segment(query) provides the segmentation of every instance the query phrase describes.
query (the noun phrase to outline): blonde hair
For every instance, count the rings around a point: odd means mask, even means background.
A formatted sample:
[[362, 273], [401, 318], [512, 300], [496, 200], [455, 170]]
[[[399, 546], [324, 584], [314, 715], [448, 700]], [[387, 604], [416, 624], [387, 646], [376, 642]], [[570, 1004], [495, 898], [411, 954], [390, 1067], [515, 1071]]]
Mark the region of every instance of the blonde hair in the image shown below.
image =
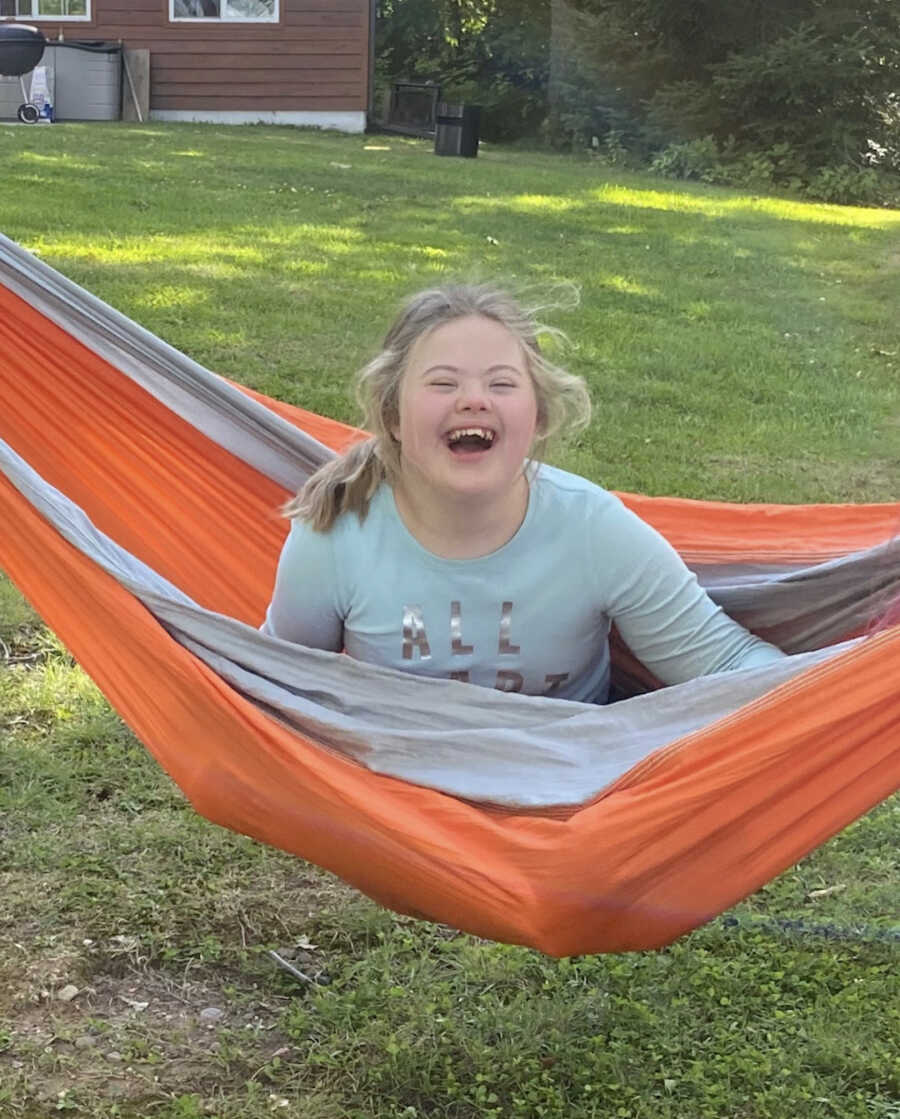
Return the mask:
[[362, 424], [372, 435], [313, 473], [299, 493], [283, 509], [284, 516], [304, 518], [315, 531], [327, 532], [342, 513], [354, 512], [364, 520], [372, 498], [383, 481], [393, 484], [401, 472], [400, 446], [391, 431], [399, 422], [399, 389], [413, 346], [426, 335], [444, 324], [475, 314], [498, 322], [520, 341], [537, 399], [537, 425], [531, 459], [539, 459], [551, 437], [576, 431], [589, 423], [591, 404], [585, 381], [550, 362], [540, 351], [539, 336], [544, 333], [560, 337], [561, 333], [536, 322], [537, 309], [525, 309], [509, 292], [487, 285], [459, 285], [426, 290], [407, 300], [386, 335], [381, 352], [362, 369], [357, 376], [356, 395], [363, 414]]

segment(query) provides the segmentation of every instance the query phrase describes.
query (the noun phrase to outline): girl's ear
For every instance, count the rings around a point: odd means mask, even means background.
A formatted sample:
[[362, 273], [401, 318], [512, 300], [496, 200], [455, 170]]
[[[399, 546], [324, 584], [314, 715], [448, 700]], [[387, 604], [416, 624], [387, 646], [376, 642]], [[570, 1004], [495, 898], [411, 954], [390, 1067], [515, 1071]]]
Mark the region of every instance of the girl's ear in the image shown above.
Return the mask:
[[383, 401], [382, 414], [385, 428], [395, 443], [400, 444], [400, 407], [401, 377], [392, 387], [390, 392]]

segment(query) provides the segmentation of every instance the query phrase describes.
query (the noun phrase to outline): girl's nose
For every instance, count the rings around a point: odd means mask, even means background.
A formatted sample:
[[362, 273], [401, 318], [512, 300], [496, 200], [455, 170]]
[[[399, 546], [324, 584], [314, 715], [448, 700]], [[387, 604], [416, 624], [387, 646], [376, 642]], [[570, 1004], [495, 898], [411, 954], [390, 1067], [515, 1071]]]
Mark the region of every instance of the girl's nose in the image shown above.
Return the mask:
[[461, 383], [457, 396], [457, 409], [461, 411], [468, 411], [473, 412], [486, 410], [490, 407], [489, 397], [483, 386], [478, 382], [473, 381]]

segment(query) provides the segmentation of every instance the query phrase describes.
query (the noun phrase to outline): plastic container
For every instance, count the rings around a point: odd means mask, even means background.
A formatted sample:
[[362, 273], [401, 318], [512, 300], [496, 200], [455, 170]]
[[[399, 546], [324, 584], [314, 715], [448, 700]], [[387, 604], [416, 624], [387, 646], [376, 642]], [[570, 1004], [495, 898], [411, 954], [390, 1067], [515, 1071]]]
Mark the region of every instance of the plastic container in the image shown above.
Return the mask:
[[89, 121], [117, 120], [121, 117], [122, 52], [121, 44], [114, 42], [83, 42], [67, 40], [47, 43], [47, 55], [51, 57], [55, 73], [54, 114], [56, 120]]

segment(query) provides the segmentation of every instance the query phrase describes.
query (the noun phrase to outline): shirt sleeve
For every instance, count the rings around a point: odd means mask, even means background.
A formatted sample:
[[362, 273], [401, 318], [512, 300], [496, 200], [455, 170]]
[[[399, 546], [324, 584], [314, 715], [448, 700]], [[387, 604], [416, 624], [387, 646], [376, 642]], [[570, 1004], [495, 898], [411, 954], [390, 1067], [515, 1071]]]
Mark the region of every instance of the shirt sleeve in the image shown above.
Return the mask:
[[773, 663], [787, 656], [781, 650], [752, 635], [711, 600], [671, 545], [653, 528], [619, 503], [601, 519], [602, 540], [599, 554], [609, 561], [600, 575], [605, 588], [606, 611], [633, 654], [665, 684], [680, 683], [698, 676]]
[[273, 594], [260, 632], [313, 648], [339, 652], [343, 647], [343, 612], [340, 608], [339, 573], [336, 562], [334, 534], [315, 532], [305, 521], [294, 519], [279, 560]]

